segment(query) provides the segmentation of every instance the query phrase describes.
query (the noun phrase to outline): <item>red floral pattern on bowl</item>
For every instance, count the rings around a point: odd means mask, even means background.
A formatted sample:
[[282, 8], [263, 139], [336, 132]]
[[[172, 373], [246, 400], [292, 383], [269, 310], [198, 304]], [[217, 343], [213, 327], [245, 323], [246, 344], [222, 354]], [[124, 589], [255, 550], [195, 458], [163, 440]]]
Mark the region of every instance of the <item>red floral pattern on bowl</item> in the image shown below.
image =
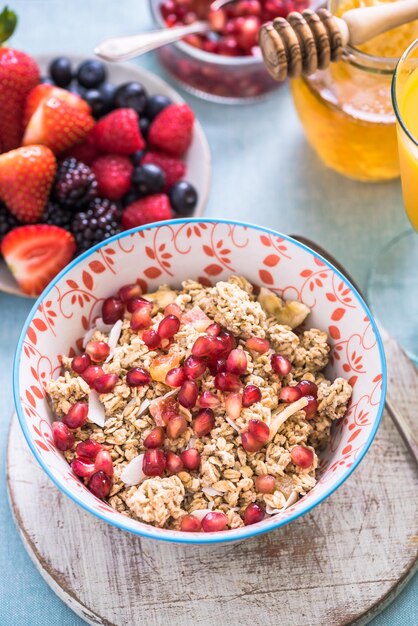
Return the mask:
[[[322, 501], [346, 479], [365, 454], [375, 434], [383, 411], [386, 374], [382, 344], [374, 322], [360, 297], [341, 274], [319, 256], [292, 239], [260, 227], [221, 220], [191, 219], [162, 223], [125, 233], [102, 244], [71, 263], [51, 284], [38, 300], [25, 325], [17, 349], [14, 376], [15, 401], [21, 425], [30, 447], [43, 468], [59, 488], [80, 505], [107, 522], [140, 535], [174, 541], [207, 543], [242, 539], [277, 527], [292, 520]], [[72, 472], [61, 453], [53, 445], [50, 426], [52, 416], [45, 396], [44, 385], [47, 380], [58, 375], [60, 369], [59, 354], [74, 354], [77, 342], [100, 313], [102, 300], [117, 291], [120, 285], [138, 280], [145, 290], [153, 290], [162, 282], [177, 286], [186, 278], [195, 278], [208, 286], [233, 274], [243, 274], [252, 282], [272, 289], [285, 298], [299, 299], [311, 307], [310, 325], [328, 331], [332, 346], [329, 370], [330, 377], [345, 376], [353, 387], [353, 396], [346, 416], [332, 429], [332, 441], [321, 457], [319, 482], [304, 498], [282, 513], [254, 525], [219, 533], [195, 534], [155, 528], [123, 516], [92, 495]]]

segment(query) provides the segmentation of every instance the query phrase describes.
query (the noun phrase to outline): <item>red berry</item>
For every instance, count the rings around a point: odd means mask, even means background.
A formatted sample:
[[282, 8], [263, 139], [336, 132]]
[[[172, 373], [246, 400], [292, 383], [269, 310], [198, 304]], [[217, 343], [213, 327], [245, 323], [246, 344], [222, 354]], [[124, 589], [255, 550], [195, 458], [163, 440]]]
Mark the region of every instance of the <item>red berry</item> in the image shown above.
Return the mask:
[[163, 451], [158, 449], [152, 449], [146, 451], [144, 455], [142, 468], [145, 475], [150, 477], [159, 476], [163, 476], [166, 466], [166, 459], [165, 455]]
[[257, 386], [253, 385], [247, 385], [244, 389], [242, 399], [242, 403], [244, 407], [250, 407], [255, 403], [260, 401], [262, 397], [261, 390]]
[[91, 365], [91, 361], [90, 357], [86, 354], [85, 353], [80, 355], [75, 356], [72, 360], [71, 366], [74, 372], [78, 374], [80, 374], [85, 371], [86, 368], [90, 365]]
[[244, 522], [245, 526], [257, 523], [263, 520], [265, 516], [265, 512], [263, 508], [259, 504], [255, 503], [251, 503], [246, 507], [244, 514]]
[[179, 157], [183, 156], [190, 146], [192, 141], [194, 121], [194, 114], [188, 105], [182, 104], [172, 104], [159, 113], [152, 123], [148, 135], [148, 140], [151, 146], [168, 154]]
[[314, 454], [312, 450], [300, 445], [296, 445], [291, 451], [291, 457], [294, 464], [302, 468], [302, 469], [306, 469], [310, 467], [313, 463], [314, 459]]
[[195, 433], [199, 437], [201, 437], [209, 434], [215, 425], [215, 416], [213, 410], [209, 408], [204, 408], [199, 410], [196, 417], [192, 420], [192, 427]]
[[184, 407], [189, 409], [194, 407], [196, 403], [198, 395], [198, 388], [197, 384], [193, 381], [187, 380], [182, 385], [178, 395], [178, 400], [180, 404]]
[[169, 450], [166, 454], [166, 471], [171, 474], [176, 474], [180, 472], [184, 469], [183, 463], [180, 456]]
[[133, 170], [133, 165], [128, 157], [119, 155], [106, 155], [100, 157], [93, 163], [92, 168], [98, 184], [98, 194], [103, 197], [113, 200], [119, 200], [130, 190], [131, 184], [131, 177]]
[[183, 462], [185, 468], [191, 471], [199, 470], [201, 460], [199, 452], [194, 448], [190, 448], [185, 450], [181, 453], [181, 458]]
[[99, 394], [109, 393], [112, 391], [118, 382], [118, 376], [115, 374], [109, 373], [111, 374], [105, 374], [102, 376], [100, 376], [93, 381], [93, 387]]
[[165, 437], [164, 429], [161, 427], [154, 427], [150, 432], [145, 439], [143, 443], [145, 448], [149, 449], [153, 449], [157, 448], [162, 447], [164, 443]]
[[119, 108], [100, 119], [96, 124], [91, 134], [94, 144], [103, 152], [109, 154], [130, 155], [137, 151], [144, 149], [145, 143], [142, 137], [138, 124], [138, 115], [132, 108]]
[[110, 491], [112, 486], [112, 482], [111, 478], [106, 475], [103, 471], [98, 471], [92, 475], [89, 481], [88, 486], [91, 492], [98, 498], [103, 499], [108, 495]]
[[72, 448], [75, 442], [74, 437], [68, 427], [64, 423], [59, 421], [56, 421], [51, 424], [53, 439], [56, 446], [59, 450], [64, 451], [68, 450]]
[[173, 214], [167, 194], [154, 194], [138, 200], [127, 206], [123, 212], [121, 222], [123, 229], [129, 229], [159, 221], [172, 219]]
[[70, 428], [74, 429], [82, 427], [87, 421], [88, 413], [88, 403], [80, 401], [72, 405], [69, 410], [67, 414], [62, 417], [64, 424]]
[[180, 530], [186, 532], [200, 532], [202, 527], [199, 519], [191, 514], [187, 514], [182, 518], [180, 526]]
[[202, 520], [201, 525], [204, 532], [216, 532], [221, 531], [225, 529], [228, 523], [228, 519], [226, 515], [221, 512], [215, 511], [207, 514]]
[[86, 457], [90, 459], [95, 459], [98, 453], [103, 447], [97, 442], [88, 438], [86, 441], [81, 442], [77, 444], [76, 449], [76, 454], [80, 457]]
[[165, 174], [166, 185], [165, 190], [169, 189], [177, 182], [186, 177], [186, 165], [180, 160], [171, 156], [150, 151], [145, 154], [145, 155], [140, 164], [153, 164], [159, 167]]
[[132, 387], [136, 387], [148, 385], [151, 379], [149, 373], [142, 368], [133, 368], [127, 372], [126, 379], [127, 384]]
[[104, 300], [102, 307], [102, 319], [105, 324], [113, 324], [119, 320], [123, 318], [124, 312], [124, 306], [122, 302], [119, 298], [111, 297]]

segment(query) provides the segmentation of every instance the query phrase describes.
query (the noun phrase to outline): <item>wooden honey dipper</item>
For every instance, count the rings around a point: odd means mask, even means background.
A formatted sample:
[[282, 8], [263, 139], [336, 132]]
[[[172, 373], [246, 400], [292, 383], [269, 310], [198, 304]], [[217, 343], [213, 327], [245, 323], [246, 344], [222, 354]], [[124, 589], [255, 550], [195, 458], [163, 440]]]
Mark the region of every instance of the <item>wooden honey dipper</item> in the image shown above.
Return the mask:
[[279, 81], [313, 73], [317, 70], [327, 68], [330, 63], [341, 58], [344, 48], [349, 44], [353, 46], [361, 44], [384, 32], [418, 18], [418, 0], [400, 0], [394, 3], [348, 10], [340, 18], [333, 16], [325, 7], [315, 11], [308, 9], [301, 13], [291, 12], [286, 19], [279, 17], [261, 27], [259, 35], [259, 42], [265, 64], [272, 77]]

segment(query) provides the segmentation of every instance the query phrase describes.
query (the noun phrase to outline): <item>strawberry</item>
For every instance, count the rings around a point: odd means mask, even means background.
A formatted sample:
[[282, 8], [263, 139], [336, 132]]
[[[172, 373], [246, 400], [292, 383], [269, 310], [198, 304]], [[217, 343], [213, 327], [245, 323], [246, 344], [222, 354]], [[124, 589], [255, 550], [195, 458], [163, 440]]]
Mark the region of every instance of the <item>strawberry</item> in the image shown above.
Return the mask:
[[174, 157], [161, 153], [150, 151], [145, 154], [140, 164], [146, 164], [148, 163], [156, 165], [162, 169], [166, 178], [166, 185], [165, 189], [169, 190], [172, 186], [186, 175], [186, 166], [184, 162]]
[[50, 281], [72, 258], [76, 249], [73, 236], [67, 231], [59, 227], [45, 224], [19, 226], [6, 235], [1, 244], [1, 251], [10, 270], [13, 274], [20, 287], [26, 294], [34, 296], [40, 294]]
[[129, 190], [131, 186], [131, 177], [133, 169], [133, 165], [128, 157], [119, 155], [107, 155], [98, 158], [92, 165], [92, 169], [96, 177], [98, 185], [98, 194], [112, 200], [117, 200], [123, 197]]
[[42, 99], [29, 121], [24, 134], [23, 141], [23, 145], [40, 144], [48, 146], [53, 152], [58, 153], [62, 152], [79, 143], [84, 140], [89, 132], [93, 127], [95, 122], [91, 115], [85, 111], [80, 111], [78, 107], [76, 109], [66, 101], [51, 95]]
[[96, 125], [92, 134], [93, 140], [98, 149], [103, 152], [128, 156], [137, 151], [142, 150], [145, 146], [145, 142], [141, 134], [138, 124], [138, 115], [133, 109], [127, 108], [121, 108], [112, 112], [100, 119]]
[[122, 215], [121, 223], [123, 228], [128, 229], [154, 222], [156, 222], [173, 218], [173, 213], [167, 195], [163, 194], [155, 194], [136, 201], [126, 207]]
[[64, 101], [69, 105], [82, 113], [91, 113], [90, 108], [86, 101], [79, 96], [66, 90], [60, 88], [49, 84], [44, 83], [38, 85], [33, 89], [29, 93], [26, 100], [23, 118], [23, 124], [25, 128], [43, 99], [48, 96], [52, 96]]
[[54, 179], [56, 168], [56, 160], [54, 155], [47, 146], [32, 145], [34, 146], [23, 147], [0, 155], [0, 197], [6, 204], [11, 212], [22, 222], [29, 223], [38, 221], [41, 217]]
[[179, 157], [183, 156], [190, 146], [192, 141], [194, 120], [194, 112], [186, 105], [172, 104], [159, 113], [151, 125], [148, 135], [148, 140], [151, 146], [159, 150], [166, 152], [171, 155]]

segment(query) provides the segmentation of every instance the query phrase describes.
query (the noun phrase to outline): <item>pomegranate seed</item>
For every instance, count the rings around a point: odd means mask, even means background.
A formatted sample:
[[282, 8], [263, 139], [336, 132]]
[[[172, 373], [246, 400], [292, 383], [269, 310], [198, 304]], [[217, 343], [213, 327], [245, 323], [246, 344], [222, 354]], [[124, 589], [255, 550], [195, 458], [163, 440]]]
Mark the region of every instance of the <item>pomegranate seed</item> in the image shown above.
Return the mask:
[[220, 405], [220, 401], [216, 395], [211, 392], [207, 391], [204, 391], [199, 398], [198, 403], [200, 407], [205, 408], [209, 408], [213, 409], [218, 407]]
[[226, 515], [221, 512], [216, 511], [208, 513], [202, 520], [201, 525], [204, 532], [216, 532], [221, 531], [225, 529], [228, 523], [228, 519]]
[[292, 403], [298, 400], [302, 397], [302, 393], [298, 387], [292, 387], [288, 386], [284, 387], [280, 390], [279, 399], [287, 403]]
[[214, 376], [219, 373], [227, 371], [226, 370], [226, 360], [222, 358], [219, 359], [209, 360], [207, 364], [207, 366], [211, 374]]
[[210, 433], [210, 431], [214, 428], [215, 424], [215, 418], [213, 410], [209, 408], [203, 408], [205, 409], [200, 409], [192, 423], [192, 427], [195, 433], [199, 437], [204, 436]]
[[166, 465], [166, 460], [165, 455], [163, 451], [158, 449], [152, 449], [146, 451], [144, 455], [142, 468], [145, 475], [150, 476], [162, 476], [164, 473]]
[[244, 389], [242, 399], [242, 403], [244, 407], [250, 407], [255, 403], [260, 401], [262, 397], [261, 390], [257, 386], [253, 385], [247, 385]]
[[90, 357], [86, 354], [85, 353], [74, 357], [71, 364], [72, 370], [76, 373], [80, 374], [85, 371], [87, 367], [91, 365], [91, 361]]
[[310, 395], [305, 396], [305, 397], [307, 401], [308, 399], [308, 403], [303, 409], [304, 413], [305, 411], [306, 419], [310, 420], [314, 418], [317, 412], [318, 406], [318, 402], [316, 398]]
[[218, 32], [222, 32], [226, 22], [226, 13], [222, 8], [217, 10], [210, 10], [207, 17], [210, 27], [213, 31]]
[[118, 296], [120, 300], [124, 303], [126, 303], [130, 300], [135, 298], [139, 298], [142, 294], [142, 290], [138, 284], [134, 283], [135, 284], [128, 284], [121, 287], [118, 292]]
[[147, 329], [143, 331], [141, 339], [150, 350], [154, 350], [160, 347], [161, 339], [157, 332], [153, 329]]
[[112, 391], [118, 382], [118, 375], [110, 373], [112, 374], [105, 374], [97, 378], [93, 382], [93, 388], [99, 393], [108, 393]]
[[238, 375], [242, 375], [246, 372], [247, 368], [247, 357], [245, 353], [242, 349], [233, 349], [229, 354], [226, 361], [226, 368], [228, 372]]
[[254, 524], [259, 522], [263, 520], [265, 516], [265, 512], [263, 508], [259, 504], [255, 503], [250, 503], [247, 507], [244, 512], [244, 522], [245, 526]]
[[182, 386], [186, 379], [185, 370], [181, 367], [177, 367], [172, 369], [167, 373], [165, 381], [167, 385], [173, 387], [177, 387]]
[[96, 471], [102, 471], [109, 477], [113, 476], [114, 470], [112, 459], [110, 453], [106, 450], [101, 450], [97, 455], [95, 461], [95, 465]]
[[242, 445], [244, 449], [248, 452], [252, 453], [260, 451], [263, 446], [263, 444], [255, 438], [252, 434], [248, 432], [242, 432], [241, 435]]
[[273, 354], [271, 357], [271, 366], [274, 371], [282, 376], [287, 376], [290, 372], [292, 368], [291, 362], [285, 357], [281, 355], [277, 354]]
[[186, 469], [191, 470], [189, 471], [194, 471], [199, 469], [201, 460], [199, 452], [194, 448], [190, 448], [185, 450], [181, 453], [181, 458]]
[[67, 425], [62, 422], [58, 421], [54, 421], [51, 426], [52, 430], [53, 439], [56, 446], [59, 450], [64, 451], [68, 450], [72, 448], [75, 442], [74, 437]]
[[260, 29], [261, 23], [259, 18], [254, 16], [249, 16], [244, 18], [237, 18], [237, 20], [243, 20], [243, 23], [240, 22], [238, 28], [237, 27], [236, 39], [239, 47], [245, 50], [250, 50], [253, 46], [257, 45], [259, 29]]
[[298, 383], [297, 387], [301, 392], [303, 397], [304, 396], [312, 396], [316, 398], [317, 397], [318, 389], [317, 385], [313, 382], [307, 380], [303, 380]]
[[62, 420], [67, 427], [74, 429], [79, 428], [83, 426], [87, 421], [88, 413], [88, 403], [79, 401], [72, 405], [69, 410], [67, 414], [63, 416]]
[[179, 331], [180, 327], [180, 322], [179, 318], [174, 315], [169, 315], [164, 317], [159, 324], [157, 332], [162, 339], [170, 339]]
[[195, 406], [197, 399], [199, 390], [197, 384], [193, 381], [187, 379], [182, 385], [178, 395], [178, 400], [181, 405], [186, 408], [192, 408]]
[[126, 379], [127, 384], [132, 387], [137, 387], [146, 385], [150, 383], [150, 377], [149, 373], [145, 370], [141, 368], [133, 368], [127, 372]]
[[84, 478], [89, 478], [96, 472], [94, 462], [90, 459], [81, 457], [74, 459], [71, 463], [71, 467], [74, 473], [78, 476]]
[[92, 475], [89, 481], [88, 486], [91, 492], [98, 498], [103, 499], [108, 495], [110, 491], [112, 486], [112, 482], [111, 478], [106, 475], [103, 471], [98, 471]]
[[241, 0], [235, 4], [235, 16], [254, 16], [261, 17], [261, 6], [259, 0]]
[[268, 340], [256, 337], [252, 337], [247, 340], [245, 345], [248, 349], [252, 350], [261, 354], [266, 353], [270, 348], [270, 344]]
[[313, 451], [305, 447], [300, 445], [296, 445], [291, 451], [291, 457], [294, 464], [302, 468], [302, 469], [306, 469], [310, 467], [313, 463], [314, 459], [314, 455]]
[[153, 449], [161, 447], [164, 443], [165, 437], [164, 429], [161, 427], [154, 427], [144, 440], [143, 444], [145, 448], [149, 449]]
[[119, 320], [123, 318], [124, 312], [124, 306], [122, 301], [118, 298], [115, 297], [111, 297], [104, 300], [102, 307], [102, 319], [105, 324], [113, 324]]
[[166, 452], [166, 471], [171, 474], [176, 474], [184, 470], [184, 466], [182, 460], [178, 455], [171, 451]]
[[220, 333], [222, 329], [220, 325], [216, 323], [214, 323], [209, 326], [208, 327], [206, 330], [207, 335], [215, 337], [217, 337]]
[[109, 356], [110, 352], [110, 348], [107, 342], [100, 341], [95, 342], [89, 342], [86, 347], [86, 352], [90, 357], [93, 362], [98, 363], [103, 361]]
[[92, 387], [95, 380], [100, 377], [104, 375], [104, 370], [99, 366], [95, 365], [91, 365], [86, 368], [82, 374], [82, 378]]
[[180, 320], [183, 314], [182, 309], [177, 304], [173, 302], [166, 306], [164, 310], [164, 314], [165, 316], [172, 315], [176, 316]]
[[90, 459], [95, 459], [98, 453], [103, 447], [97, 442], [88, 438], [86, 441], [81, 442], [77, 444], [76, 449], [76, 454], [80, 457], [86, 457]]
[[228, 331], [225, 331], [225, 330], [220, 333], [219, 338], [223, 346], [223, 353], [224, 355], [228, 355], [232, 350], [236, 348], [237, 344], [237, 342], [233, 334]]
[[199, 519], [191, 514], [187, 514], [182, 518], [180, 526], [180, 530], [186, 532], [200, 532], [202, 527]]
[[169, 419], [167, 424], [166, 429], [167, 436], [171, 439], [176, 439], [182, 435], [187, 429], [187, 422], [186, 418], [182, 415], [174, 415]]
[[260, 443], [264, 444], [268, 441], [270, 434], [270, 430], [268, 425], [260, 420], [250, 420], [248, 424], [248, 432], [252, 434]]
[[193, 346], [191, 351], [193, 356], [200, 357], [215, 357], [220, 355], [224, 350], [224, 346], [222, 342], [219, 337], [207, 336], [202, 336], [197, 339]]
[[185, 361], [183, 366], [184, 368], [184, 372], [186, 377], [193, 380], [198, 378], [203, 375], [206, 370], [206, 362], [203, 358], [190, 355]]
[[221, 372], [216, 375], [214, 381], [215, 387], [220, 390], [224, 392], [229, 392], [238, 391], [242, 384], [238, 376], [234, 374], [227, 372]]
[[127, 308], [128, 312], [133, 313], [137, 310], [144, 309], [150, 314], [151, 314], [153, 306], [151, 302], [143, 298], [140, 297], [131, 299], [127, 303]]
[[240, 393], [236, 392], [229, 394], [225, 399], [225, 406], [227, 415], [232, 419], [235, 420], [239, 417], [242, 407], [242, 397]]
[[131, 330], [136, 330], [149, 328], [152, 322], [152, 318], [146, 306], [136, 309], [132, 314], [130, 324]]
[[255, 486], [257, 491], [266, 494], [270, 494], [274, 492], [275, 488], [275, 480], [274, 476], [267, 474], [268, 475], [263, 475], [255, 477]]

